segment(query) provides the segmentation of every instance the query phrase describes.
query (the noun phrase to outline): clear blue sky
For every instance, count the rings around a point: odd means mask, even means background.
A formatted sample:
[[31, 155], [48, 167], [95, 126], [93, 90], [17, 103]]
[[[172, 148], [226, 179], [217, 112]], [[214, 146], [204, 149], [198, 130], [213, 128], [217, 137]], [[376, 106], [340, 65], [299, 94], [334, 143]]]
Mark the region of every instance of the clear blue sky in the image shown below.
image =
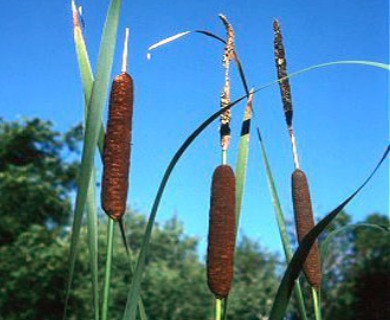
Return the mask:
[[[236, 46], [245, 68], [250, 86], [256, 87], [275, 79], [272, 21], [275, 17], [280, 20], [284, 35], [290, 73], [317, 63], [339, 60], [368, 60], [389, 63], [389, 6], [387, 0], [325, 1], [224, 1], [220, 0], [178, 1], [123, 1], [119, 40], [121, 45], [125, 26], [131, 27], [130, 71], [135, 81], [135, 107], [133, 147], [129, 204], [135, 209], [148, 214], [164, 169], [177, 148], [199, 123], [219, 107], [219, 97], [223, 83], [223, 70], [221, 64], [222, 45], [201, 35], [193, 35], [155, 51], [150, 62], [146, 60], [146, 47], [163, 38], [185, 30], [206, 29], [224, 37], [224, 29], [218, 18], [219, 13], [225, 13], [236, 30]], [[310, 179], [313, 202], [317, 217], [322, 216], [349, 195], [369, 173], [386, 146], [389, 137], [388, 104], [389, 79], [386, 71], [360, 66], [339, 66], [320, 70], [295, 78], [291, 82], [295, 113], [294, 122], [302, 166]], [[73, 42], [70, 1], [38, 1], [7, 1], [2, 4], [0, 65], [0, 115], [8, 120], [36, 116], [53, 121], [57, 129], [64, 130], [82, 120], [82, 91]], [[198, 236], [204, 248], [207, 234], [210, 179], [214, 168], [220, 161], [217, 121], [195, 143], [180, 162], [171, 179], [160, 207], [158, 220], [162, 222], [176, 213], [183, 222], [187, 233]], [[261, 127], [286, 216], [292, 220], [292, 208], [290, 192], [290, 175], [293, 169], [289, 142], [283, 117], [279, 88], [275, 86], [255, 96], [256, 121]], [[280, 243], [258, 143], [252, 136], [247, 183], [240, 231], [274, 250], [279, 250]], [[369, 185], [347, 209], [357, 222], [372, 212], [388, 213], [389, 181], [388, 166], [384, 166]], [[86, 23], [86, 38], [93, 66], [96, 60], [101, 32], [109, 1], [79, 0], [78, 4], [83, 6]], [[234, 109], [232, 148], [229, 157], [230, 163], [234, 165], [243, 106]], [[240, 96], [243, 91], [236, 72], [232, 80], [232, 98]], [[113, 71], [119, 73], [122, 46], [118, 45]]]

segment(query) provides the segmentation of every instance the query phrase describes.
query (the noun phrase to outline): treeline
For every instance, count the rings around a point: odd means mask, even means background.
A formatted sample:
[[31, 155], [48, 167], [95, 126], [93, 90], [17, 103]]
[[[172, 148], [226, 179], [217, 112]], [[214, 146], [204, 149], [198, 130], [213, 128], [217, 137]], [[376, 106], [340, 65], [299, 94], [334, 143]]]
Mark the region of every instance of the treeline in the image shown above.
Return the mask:
[[[55, 132], [51, 123], [37, 119], [10, 122], [0, 121], [0, 320], [60, 319], [62, 315], [68, 263], [69, 243], [69, 223], [72, 215], [71, 196], [77, 185], [77, 159], [81, 136], [81, 127], [77, 126], [64, 133]], [[329, 253], [323, 260], [324, 277], [322, 287], [323, 319], [386, 319], [390, 312], [389, 280], [390, 260], [388, 252], [390, 240], [386, 233], [372, 228], [365, 227], [343, 231], [331, 243]], [[142, 296], [149, 320], [213, 319], [214, 299], [207, 287], [204, 265], [197, 252], [198, 239], [185, 235], [182, 224], [175, 217], [161, 225], [156, 225], [147, 262], [147, 270], [142, 283]], [[244, 320], [267, 319], [284, 267], [284, 258], [270, 252], [251, 239], [241, 237], [236, 251], [234, 284], [229, 299], [228, 318]], [[121, 319], [131, 278], [130, 263], [134, 264], [140, 247], [146, 223], [144, 215], [132, 212], [128, 216], [126, 223], [133, 258], [130, 262], [117, 233], [112, 276], [110, 319]], [[82, 241], [78, 257], [69, 313], [70, 319], [90, 319], [92, 312], [92, 290], [86, 243]], [[100, 280], [104, 273], [106, 216], [100, 220], [99, 250]], [[351, 220], [349, 214], [343, 212], [328, 232], [349, 224]], [[366, 222], [388, 226], [388, 220], [384, 215], [372, 214], [367, 217]], [[295, 318], [294, 301], [290, 309], [290, 318]]]

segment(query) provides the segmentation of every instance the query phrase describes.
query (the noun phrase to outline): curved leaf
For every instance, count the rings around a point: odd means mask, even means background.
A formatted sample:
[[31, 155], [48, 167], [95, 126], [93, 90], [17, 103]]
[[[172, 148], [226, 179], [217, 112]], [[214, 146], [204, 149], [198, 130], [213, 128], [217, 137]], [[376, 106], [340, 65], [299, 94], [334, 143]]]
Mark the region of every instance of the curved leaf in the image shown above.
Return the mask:
[[339, 236], [344, 233], [347, 233], [355, 229], [361, 228], [374, 229], [381, 231], [388, 232], [390, 232], [390, 230], [388, 227], [376, 224], [364, 223], [359, 223], [355, 224], [351, 224], [337, 229], [330, 232], [322, 242], [320, 246], [320, 250], [323, 264], [324, 264], [327, 256], [328, 256], [329, 252], [329, 248], [332, 241], [335, 237]]
[[382, 164], [388, 155], [390, 150], [390, 145], [388, 145], [385, 152], [377, 165], [370, 175], [354, 193], [353, 193], [337, 207], [326, 216], [305, 236], [295, 253], [284, 275], [280, 285], [271, 311], [270, 320], [280, 320], [284, 317], [291, 295], [292, 290], [294, 286], [294, 282], [298, 277], [302, 269], [302, 267], [306, 259], [313, 244], [321, 233], [343, 209], [367, 184]]

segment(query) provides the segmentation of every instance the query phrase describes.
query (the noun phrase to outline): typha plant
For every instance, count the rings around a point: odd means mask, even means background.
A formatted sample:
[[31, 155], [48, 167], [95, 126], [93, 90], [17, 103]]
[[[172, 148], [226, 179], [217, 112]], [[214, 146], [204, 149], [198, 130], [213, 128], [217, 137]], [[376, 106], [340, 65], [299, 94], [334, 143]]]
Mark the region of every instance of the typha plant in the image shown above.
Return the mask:
[[209, 287], [216, 299], [216, 319], [220, 319], [221, 315], [221, 300], [228, 296], [233, 278], [234, 272], [234, 256], [236, 225], [236, 203], [235, 176], [233, 170], [227, 163], [227, 152], [230, 144], [231, 132], [230, 126], [231, 116], [231, 109], [225, 109], [230, 103], [230, 81], [229, 77], [230, 63], [234, 56], [234, 31], [224, 15], [220, 15], [220, 18], [224, 24], [227, 32], [227, 40], [225, 46], [223, 57], [224, 77], [224, 84], [221, 96], [221, 107], [223, 111], [220, 117], [220, 142], [222, 159], [221, 160], [222, 164], [215, 169], [212, 179], [209, 216], [209, 224], [207, 258], [207, 278]]
[[[296, 229], [299, 243], [301, 243], [304, 238], [315, 225], [312, 204], [309, 187], [306, 175], [300, 168], [296, 139], [293, 127], [293, 107], [290, 84], [288, 79], [286, 55], [280, 25], [277, 19], [273, 21], [274, 34], [274, 49], [278, 80], [280, 80], [279, 84], [282, 100], [286, 124], [288, 130], [292, 148], [292, 152], [295, 169], [292, 175], [292, 196]], [[313, 290], [313, 299], [317, 300], [317, 296], [316, 292], [319, 292], [321, 284], [321, 268], [319, 248], [316, 241], [312, 247], [306, 260], [303, 269], [305, 275]], [[315, 301], [316, 317], [319, 318], [319, 306], [317, 301]]]
[[124, 242], [127, 248], [126, 240], [123, 222], [123, 215], [125, 214], [127, 206], [127, 198], [129, 183], [130, 158], [131, 148], [133, 108], [133, 81], [131, 77], [127, 72], [128, 48], [129, 29], [126, 27], [121, 73], [115, 77], [113, 81], [110, 96], [106, 135], [105, 136], [103, 154], [103, 169], [101, 199], [102, 207], [106, 214], [113, 220], [119, 223]]

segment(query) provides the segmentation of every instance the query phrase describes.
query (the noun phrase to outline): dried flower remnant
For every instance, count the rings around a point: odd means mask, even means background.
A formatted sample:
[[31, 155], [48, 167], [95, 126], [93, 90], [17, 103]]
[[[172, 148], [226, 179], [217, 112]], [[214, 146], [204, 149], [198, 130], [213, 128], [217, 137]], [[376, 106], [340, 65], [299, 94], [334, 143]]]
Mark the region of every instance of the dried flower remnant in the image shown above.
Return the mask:
[[[221, 95], [221, 108], [227, 107], [230, 103], [230, 81], [229, 77], [230, 65], [230, 61], [235, 58], [234, 39], [234, 32], [232, 26], [224, 15], [220, 14], [219, 16], [223, 23], [226, 29], [227, 35], [227, 40], [225, 46], [223, 58], [223, 66], [225, 70], [224, 83], [223, 91]], [[226, 151], [228, 149], [230, 142], [230, 132], [231, 110], [229, 109], [221, 114], [220, 123], [220, 130], [221, 146], [223, 151]]]
[[[280, 27], [278, 20], [274, 20], [273, 24], [274, 32], [274, 48], [275, 60], [277, 71], [278, 80], [286, 78], [288, 74], [287, 71], [287, 63], [285, 55], [285, 49], [283, 43], [283, 39]], [[286, 122], [288, 127], [292, 127], [293, 109], [290, 84], [288, 78], [279, 82]]]
[[235, 178], [234, 173], [231, 167], [227, 165], [220, 165], [215, 169], [212, 180], [210, 206], [207, 265], [207, 275], [209, 288], [214, 294], [217, 299], [223, 299], [228, 295], [233, 277], [234, 263], [235, 231], [236, 222], [235, 211]]

